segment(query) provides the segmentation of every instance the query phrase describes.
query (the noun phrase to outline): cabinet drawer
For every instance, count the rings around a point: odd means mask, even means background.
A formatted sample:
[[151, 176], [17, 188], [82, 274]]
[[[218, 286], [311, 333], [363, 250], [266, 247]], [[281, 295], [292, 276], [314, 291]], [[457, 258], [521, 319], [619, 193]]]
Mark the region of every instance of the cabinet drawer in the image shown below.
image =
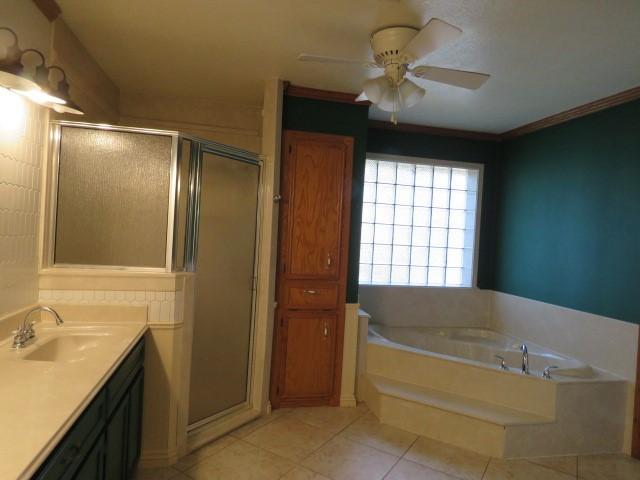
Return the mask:
[[333, 309], [337, 308], [338, 298], [338, 285], [327, 285], [319, 286], [307, 285], [303, 286], [297, 285], [295, 286], [289, 286], [287, 290], [287, 300], [286, 308], [292, 308]]
[[126, 392], [130, 384], [134, 379], [139, 369], [143, 367], [144, 363], [144, 336], [133, 349], [114, 374], [107, 384], [106, 390], [107, 398], [107, 409], [108, 415], [110, 415]]
[[57, 480], [70, 478], [86, 455], [88, 447], [92, 445], [94, 440], [103, 429], [105, 420], [106, 400], [104, 391], [101, 391], [84, 412], [41, 468], [33, 478], [39, 480]]

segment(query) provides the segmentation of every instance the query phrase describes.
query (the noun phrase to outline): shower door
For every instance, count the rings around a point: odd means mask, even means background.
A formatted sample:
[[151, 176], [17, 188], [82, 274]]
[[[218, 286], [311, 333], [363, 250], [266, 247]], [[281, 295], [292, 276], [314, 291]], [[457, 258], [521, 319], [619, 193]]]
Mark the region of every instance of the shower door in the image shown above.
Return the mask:
[[255, 281], [255, 263], [258, 193], [260, 166], [255, 162], [233, 159], [204, 150], [199, 157], [200, 187], [198, 204], [199, 218], [196, 236], [195, 312], [190, 389], [189, 422], [191, 430], [247, 403], [252, 346], [253, 312]]

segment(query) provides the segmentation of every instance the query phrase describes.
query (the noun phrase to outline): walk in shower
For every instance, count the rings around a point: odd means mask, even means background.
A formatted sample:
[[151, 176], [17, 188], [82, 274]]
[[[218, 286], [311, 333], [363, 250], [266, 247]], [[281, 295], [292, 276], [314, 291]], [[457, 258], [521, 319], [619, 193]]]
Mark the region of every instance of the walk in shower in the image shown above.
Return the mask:
[[153, 273], [193, 272], [193, 333], [188, 414], [188, 429], [193, 430], [248, 405], [252, 358], [256, 252], [261, 165], [256, 154], [176, 132], [56, 121], [52, 126], [53, 156], [53, 177], [45, 265], [52, 268], [106, 269]]

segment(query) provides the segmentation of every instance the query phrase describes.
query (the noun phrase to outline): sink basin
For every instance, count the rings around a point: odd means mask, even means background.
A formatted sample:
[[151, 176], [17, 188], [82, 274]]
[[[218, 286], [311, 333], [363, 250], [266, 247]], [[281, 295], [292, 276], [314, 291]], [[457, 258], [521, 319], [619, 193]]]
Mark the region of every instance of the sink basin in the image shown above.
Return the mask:
[[74, 362], [83, 360], [88, 352], [98, 347], [99, 343], [100, 335], [65, 335], [52, 338], [39, 345], [35, 345], [35, 349], [22, 357], [25, 360], [55, 362]]

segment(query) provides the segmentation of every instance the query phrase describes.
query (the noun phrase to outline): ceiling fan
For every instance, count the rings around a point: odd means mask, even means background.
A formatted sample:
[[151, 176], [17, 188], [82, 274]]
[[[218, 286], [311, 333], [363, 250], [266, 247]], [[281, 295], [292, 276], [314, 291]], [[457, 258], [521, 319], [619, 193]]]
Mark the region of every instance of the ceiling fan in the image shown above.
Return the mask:
[[363, 92], [355, 99], [359, 101], [370, 101], [382, 110], [391, 112], [391, 121], [397, 125], [397, 114], [401, 109], [415, 106], [425, 96], [425, 89], [408, 79], [407, 75], [418, 78], [469, 89], [477, 89], [483, 85], [490, 76], [486, 74], [417, 64], [425, 57], [439, 48], [452, 42], [462, 35], [462, 30], [440, 19], [432, 18], [421, 30], [408, 26], [399, 26], [387, 27], [374, 32], [370, 39], [374, 62], [305, 54], [298, 55], [298, 61], [363, 65], [367, 67], [384, 69], [384, 74], [366, 81], [363, 86]]

